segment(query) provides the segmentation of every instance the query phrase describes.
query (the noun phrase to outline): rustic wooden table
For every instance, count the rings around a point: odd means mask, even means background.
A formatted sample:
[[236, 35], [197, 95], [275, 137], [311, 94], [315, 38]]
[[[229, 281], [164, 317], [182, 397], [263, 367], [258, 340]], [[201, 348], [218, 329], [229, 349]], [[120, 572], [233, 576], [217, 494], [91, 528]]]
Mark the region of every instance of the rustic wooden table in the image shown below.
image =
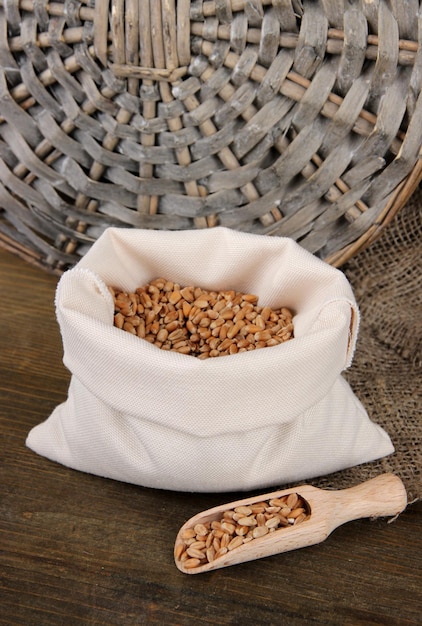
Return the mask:
[[0, 464], [0, 623], [5, 625], [48, 626], [163, 624], [172, 626], [196, 624], [254, 626], [318, 624], [408, 626], [422, 624], [421, 559], [422, 503], [412, 504], [395, 522], [388, 524], [385, 519], [355, 521], [338, 528], [323, 544], [203, 575], [190, 576], [180, 573], [174, 565], [172, 550], [177, 531], [185, 520], [200, 510], [234, 499], [237, 494], [191, 494], [156, 491], [80, 473], [41, 458], [24, 446], [29, 429], [47, 417], [53, 408], [66, 398], [69, 376], [62, 363], [62, 346], [54, 310], [56, 278], [34, 268], [6, 252], [0, 250]]

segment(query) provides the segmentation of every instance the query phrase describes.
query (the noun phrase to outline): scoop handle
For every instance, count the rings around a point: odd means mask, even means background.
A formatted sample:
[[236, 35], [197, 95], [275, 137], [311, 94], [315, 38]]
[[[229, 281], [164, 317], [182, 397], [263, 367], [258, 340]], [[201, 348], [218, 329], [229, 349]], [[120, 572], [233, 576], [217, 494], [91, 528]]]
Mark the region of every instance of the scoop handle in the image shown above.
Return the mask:
[[337, 491], [336, 496], [337, 503], [334, 528], [346, 522], [361, 518], [370, 517], [374, 518], [378, 517], [395, 516], [402, 512], [407, 506], [407, 494], [403, 483], [399, 477], [391, 473], [384, 473], [374, 478], [350, 488]]

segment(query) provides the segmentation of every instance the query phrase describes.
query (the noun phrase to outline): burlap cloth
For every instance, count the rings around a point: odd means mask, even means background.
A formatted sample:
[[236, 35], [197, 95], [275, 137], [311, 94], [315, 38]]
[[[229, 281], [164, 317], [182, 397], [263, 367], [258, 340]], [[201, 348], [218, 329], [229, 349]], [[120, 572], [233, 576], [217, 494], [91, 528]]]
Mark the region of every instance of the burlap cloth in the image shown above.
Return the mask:
[[307, 482], [319, 487], [340, 489], [373, 477], [383, 472], [392, 472], [400, 476], [407, 490], [409, 503], [422, 498], [421, 464], [422, 458], [421, 442], [422, 436], [421, 374], [422, 354], [422, 296], [421, 292], [422, 260], [422, 186], [420, 186], [394, 220], [387, 228], [381, 238], [342, 267], [353, 287], [361, 312], [361, 326], [353, 366], [344, 374], [354, 391], [365, 406], [372, 420], [382, 426], [389, 434], [395, 447], [395, 453], [388, 457]]

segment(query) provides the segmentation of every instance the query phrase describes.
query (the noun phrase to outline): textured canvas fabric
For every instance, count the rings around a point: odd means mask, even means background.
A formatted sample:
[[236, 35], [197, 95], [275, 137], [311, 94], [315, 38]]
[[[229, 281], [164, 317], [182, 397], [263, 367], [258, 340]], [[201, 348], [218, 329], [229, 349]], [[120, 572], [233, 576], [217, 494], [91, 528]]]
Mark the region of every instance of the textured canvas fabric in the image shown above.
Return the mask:
[[[359, 324], [359, 313], [350, 284], [342, 272], [317, 259], [290, 239], [260, 236], [219, 227], [207, 230], [177, 232], [108, 228], [79, 263], [61, 277], [56, 294], [57, 316], [63, 338], [64, 362], [72, 374], [67, 400], [55, 409], [50, 417], [30, 431], [26, 444], [36, 452], [75, 469], [148, 487], [195, 491], [247, 490], [324, 475], [389, 455], [394, 451], [389, 437], [383, 429], [374, 423], [341, 374], [352, 362]], [[294, 339], [275, 347], [204, 360], [174, 352], [167, 352], [113, 326], [113, 300], [107, 286], [131, 291], [158, 277], [215, 290], [233, 289], [258, 295], [260, 305], [291, 307], [294, 313]]]

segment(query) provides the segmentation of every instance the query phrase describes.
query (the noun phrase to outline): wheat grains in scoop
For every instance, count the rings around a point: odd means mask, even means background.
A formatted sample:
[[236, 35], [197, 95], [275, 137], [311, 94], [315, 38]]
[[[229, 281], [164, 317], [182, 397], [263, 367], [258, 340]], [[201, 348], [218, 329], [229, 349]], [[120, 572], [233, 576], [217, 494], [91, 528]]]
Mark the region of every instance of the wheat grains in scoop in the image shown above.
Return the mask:
[[317, 544], [326, 540], [333, 530], [344, 523], [364, 517], [396, 516], [407, 507], [407, 495], [405, 486], [399, 477], [388, 472], [363, 483], [341, 490], [324, 490], [308, 484], [267, 494], [257, 495], [233, 502], [220, 505], [199, 513], [185, 522], [177, 534], [174, 547], [175, 564], [181, 572], [189, 574], [201, 573], [266, 557]]
[[234, 290], [212, 291], [193, 286], [183, 286], [163, 278], [158, 278], [132, 292], [124, 292], [116, 288], [110, 288], [115, 305], [114, 325], [143, 339], [165, 350], [175, 351], [202, 359], [228, 355], [278, 345], [292, 338], [293, 334], [292, 312], [286, 306], [276, 309], [258, 305], [258, 296], [239, 292]]

